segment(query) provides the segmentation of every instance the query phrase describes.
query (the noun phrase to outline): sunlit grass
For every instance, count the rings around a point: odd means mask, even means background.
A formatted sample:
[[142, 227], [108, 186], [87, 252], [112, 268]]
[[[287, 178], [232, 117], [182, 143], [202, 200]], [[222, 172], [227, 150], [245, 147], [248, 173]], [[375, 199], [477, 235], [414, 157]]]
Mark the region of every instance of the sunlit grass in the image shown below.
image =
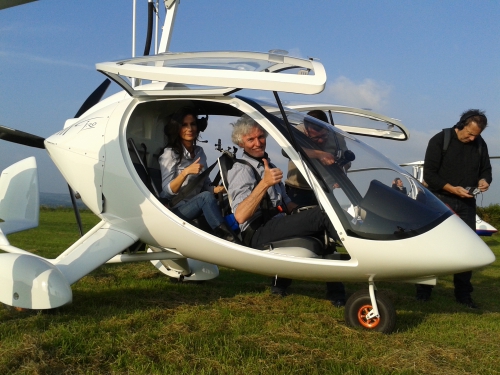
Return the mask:
[[[473, 274], [474, 298], [483, 309], [477, 312], [454, 303], [452, 276], [440, 279], [429, 303], [416, 303], [414, 285], [395, 283], [377, 283], [378, 287], [392, 299], [397, 310], [398, 318], [395, 334], [386, 335], [354, 330], [345, 326], [342, 309], [337, 309], [324, 299], [325, 289], [324, 283], [294, 281], [288, 297], [280, 299], [269, 294], [267, 277], [221, 268], [219, 277], [203, 284], [173, 283], [148, 262], [122, 265], [105, 265], [73, 285], [73, 303], [51, 312], [18, 312], [0, 307], [0, 374], [499, 374], [500, 332], [500, 264], [497, 260], [492, 266]], [[55, 257], [79, 237], [71, 210], [43, 210], [39, 228], [9, 236], [12, 244], [47, 257]], [[99, 220], [90, 212], [82, 212], [86, 232]], [[496, 255], [500, 254], [499, 235], [484, 239]], [[347, 283], [348, 295], [367, 286], [363, 284]]]

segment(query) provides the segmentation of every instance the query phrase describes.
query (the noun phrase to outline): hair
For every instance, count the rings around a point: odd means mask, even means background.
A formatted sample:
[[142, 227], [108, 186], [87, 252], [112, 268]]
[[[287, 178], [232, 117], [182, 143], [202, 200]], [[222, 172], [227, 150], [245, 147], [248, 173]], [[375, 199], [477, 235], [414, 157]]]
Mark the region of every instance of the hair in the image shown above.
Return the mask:
[[307, 115], [308, 115], [315, 118], [327, 123], [329, 122], [328, 119], [328, 118], [325, 112], [321, 110], [312, 110], [307, 113]]
[[[312, 110], [307, 113], [307, 115], [315, 118], [324, 122], [328, 123], [328, 119], [326, 113], [320, 110]], [[307, 130], [311, 128], [316, 131], [320, 131], [325, 129], [320, 125], [312, 122], [306, 118], [304, 120], [304, 126]]]
[[232, 142], [237, 145], [241, 147], [243, 135], [244, 136], [248, 134], [255, 128], [258, 128], [264, 132], [265, 138], [269, 134], [253, 119], [246, 115], [241, 116], [236, 122], [232, 123], [231, 124], [233, 128], [231, 138]]
[[394, 182], [401, 181], [401, 178], [397, 177], [394, 179]]
[[487, 124], [487, 117], [485, 116], [485, 112], [478, 109], [469, 109], [461, 114], [460, 120], [456, 127], [463, 129], [463, 127], [468, 126], [470, 123], [475, 122], [482, 132], [486, 128]]
[[[197, 120], [197, 115], [196, 110], [189, 108], [176, 112], [167, 119], [166, 124], [164, 128], [164, 132], [167, 137], [167, 142], [166, 147], [172, 148], [179, 158], [179, 164], [182, 159], [184, 153], [183, 148], [182, 140], [179, 134], [185, 117], [191, 115]], [[195, 146], [200, 132], [198, 128], [197, 135], [194, 141]]]

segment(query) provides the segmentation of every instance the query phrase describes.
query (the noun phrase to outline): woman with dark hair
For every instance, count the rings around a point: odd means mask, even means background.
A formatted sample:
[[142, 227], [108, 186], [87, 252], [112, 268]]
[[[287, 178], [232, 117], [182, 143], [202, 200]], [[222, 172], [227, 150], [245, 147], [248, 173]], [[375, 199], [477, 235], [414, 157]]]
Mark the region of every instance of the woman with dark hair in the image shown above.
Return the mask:
[[[159, 160], [162, 179], [162, 190], [161, 197], [171, 199], [181, 192], [183, 188], [207, 167], [206, 155], [201, 147], [196, 145], [199, 134], [196, 111], [185, 110], [173, 115], [165, 126], [165, 133], [168, 138], [167, 145]], [[172, 208], [172, 212], [185, 220], [192, 220], [203, 214], [206, 220], [217, 236], [229, 241], [237, 242], [233, 232], [229, 229], [224, 220], [214, 195], [225, 191], [223, 186], [211, 186], [211, 182], [208, 176], [193, 189], [178, 203]]]

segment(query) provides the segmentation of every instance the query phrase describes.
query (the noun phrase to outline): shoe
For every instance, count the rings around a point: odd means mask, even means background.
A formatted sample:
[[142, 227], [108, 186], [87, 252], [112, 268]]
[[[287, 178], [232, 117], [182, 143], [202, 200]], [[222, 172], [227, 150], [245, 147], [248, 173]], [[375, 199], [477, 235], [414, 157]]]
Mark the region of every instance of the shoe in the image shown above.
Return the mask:
[[346, 304], [346, 300], [344, 299], [335, 299], [337, 300], [332, 300], [330, 301], [334, 307], [340, 308], [345, 306]]
[[428, 294], [421, 293], [417, 293], [416, 298], [416, 300], [422, 302], [426, 302], [430, 300], [430, 295]]
[[471, 297], [466, 297], [468, 298], [464, 298], [458, 299], [457, 297], [457, 302], [469, 308], [474, 309], [479, 309], [479, 306], [475, 304]]
[[223, 239], [234, 243], [241, 244], [241, 243], [238, 238], [234, 233], [227, 225], [226, 223], [223, 223], [214, 229], [214, 234], [218, 237]]
[[288, 296], [288, 294], [284, 288], [276, 287], [272, 286], [274, 287], [271, 287], [271, 294], [280, 297], [284, 297]]

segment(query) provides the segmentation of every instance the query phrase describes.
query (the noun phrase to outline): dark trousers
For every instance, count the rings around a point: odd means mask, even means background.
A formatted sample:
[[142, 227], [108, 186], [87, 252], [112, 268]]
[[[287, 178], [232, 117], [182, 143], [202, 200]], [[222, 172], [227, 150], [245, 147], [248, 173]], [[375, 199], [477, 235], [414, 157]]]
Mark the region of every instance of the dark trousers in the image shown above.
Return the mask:
[[[462, 198], [440, 194], [434, 194], [461, 218], [472, 230], [476, 231], [476, 202], [474, 198]], [[455, 274], [454, 275], [454, 293], [457, 300], [461, 300], [469, 298], [473, 290], [473, 287], [471, 283], [472, 271], [467, 271]], [[430, 296], [433, 286], [428, 285], [416, 284], [417, 294]]]
[[273, 218], [256, 230], [251, 240], [251, 247], [255, 248], [259, 248], [263, 245], [270, 242], [294, 237], [313, 236], [321, 236], [326, 229], [332, 238], [337, 238], [336, 232], [329, 218], [321, 211], [319, 207], [315, 208], [303, 211], [297, 214], [278, 217]]
[[[331, 237], [336, 238], [337, 236], [336, 232], [328, 217], [321, 211], [319, 207], [313, 208], [293, 215], [289, 215], [272, 219], [256, 230], [251, 240], [251, 246], [255, 248], [259, 248], [264, 244], [275, 241], [293, 237], [312, 236], [322, 236], [325, 229]], [[344, 285], [340, 282], [327, 282], [327, 298], [331, 300], [345, 299], [345, 290]], [[272, 291], [284, 291], [291, 284], [292, 280], [286, 278], [274, 277], [272, 281]]]

